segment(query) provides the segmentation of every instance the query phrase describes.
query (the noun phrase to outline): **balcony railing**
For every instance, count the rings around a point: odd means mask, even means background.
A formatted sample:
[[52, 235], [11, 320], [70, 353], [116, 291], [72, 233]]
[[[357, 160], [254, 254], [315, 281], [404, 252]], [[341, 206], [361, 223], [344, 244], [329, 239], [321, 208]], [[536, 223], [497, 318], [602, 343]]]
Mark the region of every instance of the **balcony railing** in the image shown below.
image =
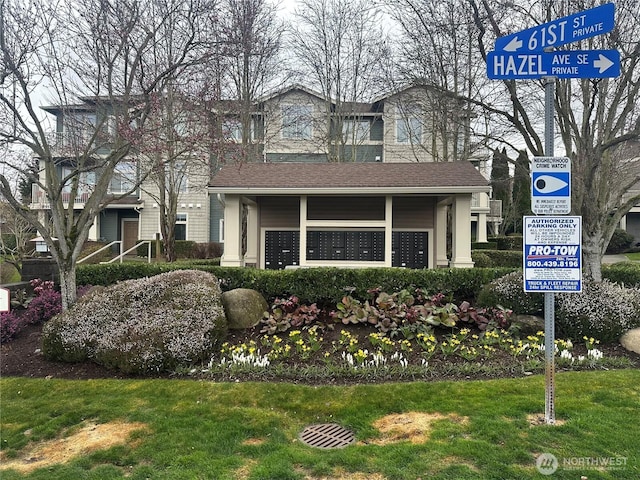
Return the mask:
[[[51, 209], [51, 204], [46, 192], [41, 189], [38, 185], [34, 184], [32, 186], [31, 209]], [[92, 192], [81, 192], [73, 198], [74, 206], [79, 209], [84, 207], [84, 206]], [[71, 199], [71, 194], [67, 192], [63, 192], [61, 195], [63, 204], [68, 205]]]

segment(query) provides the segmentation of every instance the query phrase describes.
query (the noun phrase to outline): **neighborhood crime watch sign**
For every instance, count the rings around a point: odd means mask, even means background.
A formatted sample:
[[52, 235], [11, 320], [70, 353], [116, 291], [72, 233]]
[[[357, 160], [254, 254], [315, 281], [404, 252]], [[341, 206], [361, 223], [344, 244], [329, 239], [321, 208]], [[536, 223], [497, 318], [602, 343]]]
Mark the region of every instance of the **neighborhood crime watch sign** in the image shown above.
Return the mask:
[[572, 292], [582, 292], [581, 232], [581, 216], [524, 216], [523, 258], [524, 268], [524, 292], [545, 292], [549, 293]]
[[534, 157], [531, 163], [531, 208], [533, 213], [540, 215], [554, 215], [569, 214], [571, 210], [571, 160], [567, 157]]

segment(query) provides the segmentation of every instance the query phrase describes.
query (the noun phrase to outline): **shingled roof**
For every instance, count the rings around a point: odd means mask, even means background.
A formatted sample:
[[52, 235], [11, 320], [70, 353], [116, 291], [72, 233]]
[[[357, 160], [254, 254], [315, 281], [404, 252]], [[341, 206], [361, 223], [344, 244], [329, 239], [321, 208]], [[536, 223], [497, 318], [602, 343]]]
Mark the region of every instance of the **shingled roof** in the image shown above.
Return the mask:
[[489, 190], [488, 182], [470, 162], [388, 163], [283, 163], [245, 163], [237, 165], [226, 165], [213, 176], [209, 184], [210, 190], [217, 193], [270, 194], [336, 193], [455, 193], [485, 192]]

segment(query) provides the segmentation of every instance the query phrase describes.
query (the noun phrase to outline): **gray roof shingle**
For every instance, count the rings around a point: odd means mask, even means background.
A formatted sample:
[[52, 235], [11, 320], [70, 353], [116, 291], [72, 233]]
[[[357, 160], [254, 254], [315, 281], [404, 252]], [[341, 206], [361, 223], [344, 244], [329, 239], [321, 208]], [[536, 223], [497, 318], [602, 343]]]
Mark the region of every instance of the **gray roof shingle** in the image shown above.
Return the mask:
[[419, 188], [423, 189], [449, 187], [485, 187], [488, 191], [488, 182], [471, 163], [464, 162], [389, 163], [249, 163], [225, 165], [212, 177], [209, 185], [214, 191], [217, 187], [223, 190], [232, 189], [271, 189], [276, 188], [284, 190], [336, 188], [364, 189], [377, 188]]

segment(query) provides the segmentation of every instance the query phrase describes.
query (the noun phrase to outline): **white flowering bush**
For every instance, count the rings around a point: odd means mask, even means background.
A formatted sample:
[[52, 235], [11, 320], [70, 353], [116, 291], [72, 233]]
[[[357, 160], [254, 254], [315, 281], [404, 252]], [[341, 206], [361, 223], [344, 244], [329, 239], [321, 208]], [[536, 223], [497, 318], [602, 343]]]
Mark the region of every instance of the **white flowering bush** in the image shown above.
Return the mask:
[[616, 341], [625, 332], [640, 325], [639, 315], [640, 307], [640, 288], [628, 288], [607, 280], [597, 283], [593, 282], [583, 284], [583, 293], [562, 293], [556, 295], [555, 306], [555, 317], [557, 330], [562, 335], [570, 338], [577, 339], [587, 336], [597, 338], [604, 342]]
[[515, 271], [497, 279], [485, 285], [479, 293], [476, 304], [485, 307], [494, 307], [498, 305], [508, 310], [512, 310], [514, 314], [529, 314], [534, 315], [542, 312], [544, 308], [544, 294], [540, 293], [524, 293], [523, 271]]
[[217, 278], [209, 273], [192, 270], [178, 270], [151, 277], [121, 282], [106, 288], [97, 288], [82, 298], [71, 308], [45, 324], [43, 331], [43, 352], [50, 359], [73, 362], [89, 360], [130, 373], [155, 372], [192, 364], [218, 351], [227, 334], [227, 324], [221, 301], [221, 293]]

